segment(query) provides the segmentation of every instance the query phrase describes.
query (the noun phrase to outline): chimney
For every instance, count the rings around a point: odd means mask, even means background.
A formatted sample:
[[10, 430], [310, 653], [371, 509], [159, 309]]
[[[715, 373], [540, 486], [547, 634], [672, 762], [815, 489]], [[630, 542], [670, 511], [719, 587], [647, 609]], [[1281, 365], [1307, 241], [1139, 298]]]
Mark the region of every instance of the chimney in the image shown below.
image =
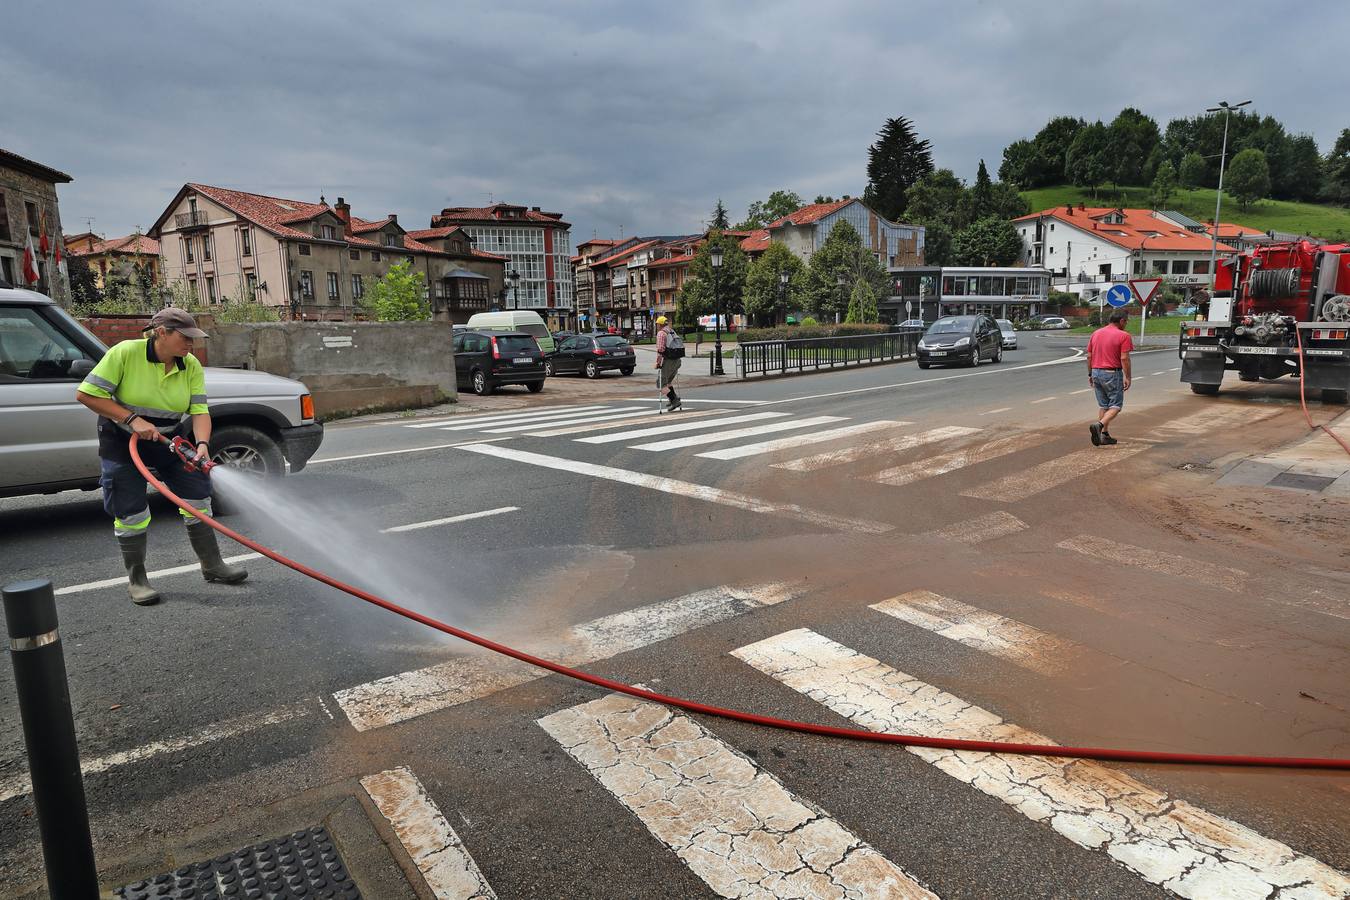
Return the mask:
[[397, 219], [397, 214], [390, 213], [388, 217], [392, 224], [397, 224], [398, 220]]
[[1066, 205], [1066, 215], [1072, 216], [1074, 211], [1071, 203]]
[[344, 236], [349, 237], [353, 236], [350, 211], [350, 205], [346, 203], [344, 198], [339, 196], [334, 207], [334, 212], [343, 221], [343, 230]]
[[1085, 211], [1085, 206], [1080, 200], [1079, 206], [1080, 207], [1078, 207], [1080, 211]]
[[530, 209], [534, 212], [540, 212], [541, 210], [542, 209], [538, 206], [534, 206]]

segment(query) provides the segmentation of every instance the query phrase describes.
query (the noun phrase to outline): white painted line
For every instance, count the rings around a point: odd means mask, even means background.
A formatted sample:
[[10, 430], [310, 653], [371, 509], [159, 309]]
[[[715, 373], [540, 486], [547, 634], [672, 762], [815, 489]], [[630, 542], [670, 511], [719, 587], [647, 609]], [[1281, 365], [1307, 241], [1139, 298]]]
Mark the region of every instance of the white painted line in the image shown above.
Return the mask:
[[936, 530], [927, 532], [926, 536], [952, 540], [969, 544], [975, 544], [1002, 537], [1025, 530], [1029, 527], [1025, 522], [1004, 511], [998, 511], [967, 520]]
[[547, 427], [583, 424], [649, 415], [651, 410], [634, 407], [621, 407], [614, 410], [579, 414], [575, 417], [569, 417], [548, 421], [542, 424], [536, 421], [500, 427], [487, 428], [484, 433], [493, 434], [503, 434], [534, 430], [543, 427]]
[[320, 464], [397, 455], [447, 449], [463, 446], [467, 443], [479, 443], [504, 440], [504, 438], [489, 438], [470, 442], [463, 441], [452, 443], [406, 448], [396, 450], [380, 451], [331, 458], [313, 459], [309, 461], [308, 466]]
[[421, 873], [433, 896], [439, 900], [494, 900], [495, 894], [461, 840], [428, 795], [420, 782], [407, 767], [400, 767], [361, 778], [360, 782], [383, 816], [390, 822], [402, 845]]
[[883, 470], [869, 477], [870, 480], [889, 485], [901, 486], [923, 479], [940, 475], [1037, 446], [1052, 440], [1051, 435], [1034, 432], [1022, 432], [995, 439], [986, 443]]
[[[117, 577], [59, 588], [53, 592], [57, 596], [73, 594], [127, 585], [127, 577], [123, 575]], [[156, 570], [147, 573], [147, 578], [152, 579], [176, 575], [200, 572], [200, 563], [190, 564]], [[233, 564], [263, 558], [260, 553], [247, 553], [224, 558], [225, 563]]]
[[[1244, 402], [1215, 400], [1210, 399], [1208, 408], [1188, 416], [1162, 424], [1153, 430], [1151, 434], [1172, 435], [1194, 435], [1227, 427], [1254, 424], [1279, 415], [1279, 409], [1258, 409]], [[1189, 393], [1189, 389], [1176, 389]]]
[[[682, 398], [683, 403], [730, 405], [737, 405], [754, 406], [763, 405], [769, 401], [755, 400], [712, 399]], [[616, 402], [640, 402], [665, 403], [664, 399], [657, 397], [631, 397], [620, 399]]]
[[[767, 606], [775, 605], [796, 595], [800, 588], [781, 584], [765, 584], [740, 588], [722, 587], [701, 591], [606, 616], [572, 627], [555, 642], [528, 647], [531, 652], [578, 667], [637, 649]], [[365, 731], [406, 721], [429, 713], [482, 698], [502, 690], [547, 677], [549, 672], [493, 654], [459, 657], [429, 667], [390, 676], [335, 692], [333, 696], [356, 730]]]
[[719, 431], [628, 446], [629, 448], [657, 452], [730, 440], [810, 427], [842, 421], [846, 421], [846, 417], [830, 416], [817, 416], [805, 418], [774, 422], [725, 431]]
[[1181, 367], [1176, 367], [1168, 370], [1169, 373], [1173, 372], [1177, 372], [1181, 371]]
[[1091, 392], [1095, 389], [1093, 388], [1083, 389], [1077, 390], [1070, 392], [1070, 395], [1078, 395]]
[[1104, 449], [1092, 448], [1076, 451], [1025, 470], [961, 492], [961, 496], [1007, 502], [1017, 501], [1055, 487], [1076, 478], [1102, 470], [1113, 464], [1148, 449], [1150, 445], [1142, 443], [1124, 442], [1118, 445]]
[[505, 417], [528, 415], [542, 415], [602, 408], [593, 404], [588, 405], [552, 406], [537, 407], [532, 410], [522, 409], [503, 410], [491, 413], [445, 417], [433, 421], [404, 425], [403, 427], [418, 429], [423, 428], [434, 428], [446, 425], [454, 425], [499, 420]]
[[1152, 373], [1150, 373], [1154, 376], [1158, 376], [1166, 374], [1168, 370], [1162, 370], [1164, 371], [1160, 371]]
[[1085, 534], [1057, 543], [1058, 547], [1099, 559], [1146, 569], [1169, 576], [1188, 578], [1235, 592], [1242, 591], [1248, 576], [1245, 571], [1155, 550], [1117, 542], [1104, 538]]
[[928, 591], [920, 590], [906, 593], [872, 605], [873, 609], [961, 644], [1045, 675], [1054, 675], [1063, 670], [1070, 661], [1081, 654], [1083, 648], [1074, 642], [1062, 639], [1025, 624]]
[[[645, 417], [619, 422], [599, 422], [595, 424], [570, 426], [562, 428], [550, 428], [546, 430], [529, 432], [530, 437], [551, 437], [605, 430], [642, 424], [671, 421], [668, 415], [662, 413], [652, 414], [648, 411]], [[721, 407], [716, 409], [693, 411], [681, 411], [676, 414], [681, 421], [701, 417], [724, 414], [730, 411]]]
[[920, 446], [941, 441], [952, 440], [978, 433], [980, 429], [961, 426], [945, 426], [912, 435], [906, 435], [882, 441], [872, 442], [774, 464], [771, 467], [793, 471], [813, 471], [862, 459], [879, 457], [904, 451]]
[[798, 435], [697, 454], [699, 457], [723, 460], [736, 459], [819, 443], [824, 443], [878, 431], [894, 429], [911, 423], [900, 420], [892, 421], [882, 420], [811, 433]]
[[1014, 407], [1002, 407], [980, 413], [979, 415], [991, 415], [1011, 411]]
[[[1033, 821], [1044, 824], [1079, 846], [1103, 853], [1147, 881], [1185, 898], [1343, 897], [1350, 893], [1350, 878], [1323, 863], [1241, 825], [1169, 795], [1101, 763], [1079, 759], [1006, 755], [914, 747], [904, 748], [959, 781], [1004, 802]], [[894, 668], [803, 628], [732, 651], [735, 657], [870, 731], [983, 740], [1050, 744], [1054, 742]]]
[[612, 693], [600, 699], [554, 712], [537, 723], [720, 897], [754, 897], [937, 898], [918, 881], [823, 812], [792, 794], [776, 779], [692, 719], [660, 705]]
[[539, 410], [527, 413], [509, 413], [491, 417], [476, 417], [470, 421], [440, 427], [444, 431], [479, 430], [503, 425], [530, 422], [543, 422], [579, 416], [584, 412], [600, 413], [614, 408], [606, 405], [585, 407], [562, 411]]
[[[275, 725], [279, 725], [309, 716], [314, 712], [315, 700], [309, 699], [259, 715], [255, 712], [213, 724], [192, 733], [151, 742], [132, 749], [81, 760], [81, 771], [84, 777], [109, 771], [115, 768], [243, 736]], [[26, 774], [0, 780], [0, 802], [31, 793], [31, 782]]]
[[[714, 421], [678, 422], [668, 425], [576, 439], [580, 443], [600, 444], [617, 442], [646, 437], [714, 427], [729, 424], [737, 424], [786, 417], [790, 413], [770, 412], [761, 413], [744, 413]], [[669, 414], [678, 417], [679, 413]]]
[[1053, 401], [1058, 399], [1058, 397], [1053, 395], [1052, 396], [1046, 397], [1030, 402], [1031, 405], [1039, 404], [1041, 403]]
[[520, 510], [514, 506], [508, 506], [433, 520], [415, 523], [383, 529], [380, 533], [401, 533], [484, 518], [503, 514]]
[[778, 515], [834, 530], [879, 534], [895, 530], [892, 524], [837, 516], [794, 505], [766, 501], [744, 494], [659, 476], [513, 449], [496, 445], [482, 444], [462, 447], [464, 451], [540, 467], [603, 479], [763, 514]]

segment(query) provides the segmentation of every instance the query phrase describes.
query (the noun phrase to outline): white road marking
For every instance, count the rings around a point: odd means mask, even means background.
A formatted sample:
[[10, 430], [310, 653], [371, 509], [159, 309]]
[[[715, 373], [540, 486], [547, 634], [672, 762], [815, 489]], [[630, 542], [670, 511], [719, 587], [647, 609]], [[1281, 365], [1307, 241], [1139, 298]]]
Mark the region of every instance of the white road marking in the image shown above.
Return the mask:
[[503, 507], [438, 519], [415, 523], [383, 529], [380, 533], [399, 533], [435, 527], [499, 515], [520, 510], [518, 506]]
[[846, 417], [830, 416], [817, 416], [805, 418], [774, 422], [724, 431], [720, 431], [633, 445], [628, 448], [656, 452], [701, 445], [765, 434], [812, 427], [842, 421], [846, 421]]
[[1040, 445], [1051, 440], [1051, 435], [1034, 432], [1022, 432], [995, 439], [986, 443], [883, 470], [868, 477], [872, 481], [897, 486], [905, 485], [915, 481], [948, 473], [972, 465], [984, 462]]
[[1148, 449], [1150, 444], [1124, 442], [1105, 451], [1095, 448], [1076, 451], [1025, 470], [960, 492], [962, 496], [1007, 502], [1017, 501], [1052, 488], [1071, 480], [1106, 468], [1110, 465]]
[[[1101, 763], [1079, 759], [1004, 755], [907, 746], [906, 750], [1085, 848], [1102, 852], [1145, 880], [1186, 898], [1241, 897], [1339, 898], [1350, 892], [1350, 878], [1321, 862], [1239, 824], [1171, 796]], [[1001, 719], [992, 713], [806, 629], [797, 629], [733, 651], [734, 656], [870, 731], [983, 740], [1050, 744], [1054, 741]]]
[[974, 544], [1002, 537], [1025, 530], [1030, 526], [1015, 516], [1003, 511], [998, 511], [928, 532], [926, 536], [941, 538], [969, 544]]
[[[645, 417], [619, 422], [601, 422], [594, 424], [580, 425], [529, 432], [530, 437], [551, 437], [626, 427], [641, 424], [670, 421], [669, 417], [664, 413], [651, 414], [649, 409]], [[715, 408], [710, 410], [688, 411], [681, 411], [675, 414], [682, 420], [725, 414], [730, 410], [722, 408]]]
[[448, 424], [456, 424], [497, 420], [505, 416], [510, 416], [557, 413], [589, 409], [604, 408], [591, 404], [589, 405], [550, 406], [537, 407], [532, 410], [520, 409], [503, 410], [490, 413], [444, 417], [431, 421], [412, 424], [406, 424], [402, 427], [417, 429], [426, 428], [434, 428]]
[[[213, 724], [192, 733], [151, 742], [132, 749], [81, 760], [81, 770], [84, 777], [105, 772], [118, 767], [239, 737], [276, 725], [283, 724], [312, 715], [315, 702], [311, 699], [292, 704], [260, 715], [255, 712]], [[0, 780], [0, 802], [31, 793], [31, 782], [26, 774]]]
[[[543, 427], [548, 427], [583, 424], [649, 415], [650, 411], [646, 408], [632, 407], [621, 407], [613, 410], [581, 414], [545, 422]], [[542, 426], [534, 420], [523, 424], [514, 424], [503, 427], [493, 427], [485, 429], [484, 433], [493, 434], [501, 434], [535, 430]]]
[[895, 421], [882, 420], [843, 427], [829, 430], [789, 436], [782, 438], [697, 454], [699, 457], [723, 460], [735, 459], [779, 451], [785, 449], [837, 440], [882, 430], [888, 430], [912, 423], [899, 420]]
[[[644, 647], [766, 606], [775, 605], [795, 595], [798, 588], [780, 584], [765, 584], [742, 588], [722, 587], [701, 591], [595, 619], [569, 629], [557, 641], [527, 648], [531, 653], [580, 666]], [[365, 731], [401, 722], [439, 710], [486, 697], [494, 693], [549, 676], [548, 672], [496, 654], [459, 657], [428, 667], [386, 677], [336, 692], [333, 696], [356, 730]]]
[[407, 448], [395, 450], [371, 452], [331, 458], [313, 459], [309, 461], [308, 466], [327, 463], [422, 452], [447, 449], [463, 446], [467, 443], [480, 443], [504, 440], [504, 438], [490, 438], [478, 440]]
[[1031, 405], [1039, 404], [1041, 403], [1053, 401], [1058, 399], [1058, 397], [1053, 395], [1052, 396], [1046, 397], [1030, 402]]
[[1092, 392], [1095, 388], [1089, 388], [1085, 389], [1076, 390], [1069, 393], [1072, 395], [1077, 395]]
[[612, 693], [600, 699], [555, 712], [536, 722], [719, 896], [745, 898], [812, 897], [864, 898], [937, 898], [903, 870], [817, 808], [796, 797], [776, 779], [692, 719], [660, 705]]
[[774, 464], [771, 467], [795, 471], [813, 471], [862, 459], [902, 452], [920, 446], [941, 441], [952, 440], [978, 433], [981, 429], [961, 426], [945, 426], [912, 435], [906, 435], [882, 441], [871, 442]]
[[1181, 367], [1174, 367], [1176, 368], [1169, 369], [1168, 372], [1177, 372], [1181, 371]]
[[400, 767], [361, 778], [361, 784], [384, 817], [390, 822], [402, 845], [421, 873], [436, 900], [493, 900], [496, 896], [461, 840], [433, 802], [416, 776], [407, 767]]
[[1229, 426], [1236, 426], [1252, 424], [1266, 420], [1280, 414], [1280, 409], [1257, 409], [1245, 403], [1208, 400], [1211, 406], [1191, 415], [1165, 423], [1152, 430], [1152, 434], [1171, 435], [1193, 435]]
[[1022, 623], [925, 590], [906, 593], [872, 605], [873, 609], [961, 644], [1045, 675], [1053, 675], [1063, 670], [1070, 660], [1082, 653], [1081, 646]]
[[1011, 411], [1014, 407], [1002, 407], [980, 413], [979, 415], [991, 415]]
[[[57, 596], [73, 594], [127, 585], [127, 575], [59, 588], [53, 592]], [[147, 573], [147, 578], [150, 579], [190, 573], [200, 573], [200, 563], [189, 564], [156, 570]], [[233, 564], [262, 558], [260, 553], [248, 553], [224, 558], [225, 563]]]
[[1243, 570], [1218, 565], [1156, 550], [1116, 542], [1105, 538], [1084, 534], [1058, 543], [1058, 547], [1095, 558], [1142, 568], [1170, 576], [1187, 578], [1218, 586], [1231, 592], [1241, 592], [1249, 575]]
[[1152, 373], [1150, 373], [1154, 376], [1158, 376], [1162, 375], [1167, 374], [1167, 370], [1162, 370], [1164, 371], [1160, 371]]
[[[737, 405], [754, 406], [763, 405], [769, 401], [753, 400], [711, 399], [683, 398], [681, 402], [686, 403], [728, 405]], [[656, 402], [665, 403], [664, 399], [657, 397], [631, 397], [621, 398], [618, 402]]]
[[529, 452], [495, 445], [474, 445], [461, 448], [466, 451], [531, 465], [608, 480], [763, 514], [778, 515], [834, 530], [879, 534], [895, 530], [892, 524], [839, 516], [809, 509], [793, 504], [784, 504], [762, 500], [745, 494], [654, 475]]
[[463, 421], [455, 421], [454, 424], [441, 426], [440, 430], [449, 431], [482, 429], [502, 425], [532, 421], [542, 422], [578, 416], [585, 412], [600, 413], [613, 408], [607, 405], [564, 409], [558, 412], [558, 408], [543, 408], [530, 412], [511, 412], [471, 418]]
[[770, 412], [740, 414], [715, 421], [679, 422], [668, 425], [576, 439], [577, 442], [596, 444], [611, 443], [646, 437], [714, 427], [730, 424], [737, 424], [754, 421], [761, 421], [786, 417], [790, 413]]

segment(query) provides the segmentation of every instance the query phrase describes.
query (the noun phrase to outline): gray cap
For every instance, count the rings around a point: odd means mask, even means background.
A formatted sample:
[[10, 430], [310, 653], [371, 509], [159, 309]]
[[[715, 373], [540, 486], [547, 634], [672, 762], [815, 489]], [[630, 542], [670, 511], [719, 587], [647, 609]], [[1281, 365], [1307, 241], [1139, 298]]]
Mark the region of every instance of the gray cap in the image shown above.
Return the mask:
[[150, 329], [162, 326], [190, 337], [199, 339], [209, 337], [206, 333], [198, 327], [193, 316], [185, 310], [177, 307], [166, 307], [155, 313], [151, 318], [149, 324]]

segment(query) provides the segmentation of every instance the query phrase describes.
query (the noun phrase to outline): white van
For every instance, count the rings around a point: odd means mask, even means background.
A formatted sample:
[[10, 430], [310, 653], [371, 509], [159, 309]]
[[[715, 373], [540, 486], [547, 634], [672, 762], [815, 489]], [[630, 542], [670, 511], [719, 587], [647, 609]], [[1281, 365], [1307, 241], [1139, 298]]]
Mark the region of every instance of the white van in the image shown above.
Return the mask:
[[555, 349], [555, 342], [544, 321], [537, 312], [525, 310], [510, 310], [510, 311], [478, 313], [470, 317], [467, 324], [470, 329], [486, 331], [512, 331], [525, 333], [534, 337], [545, 355], [551, 355]]

